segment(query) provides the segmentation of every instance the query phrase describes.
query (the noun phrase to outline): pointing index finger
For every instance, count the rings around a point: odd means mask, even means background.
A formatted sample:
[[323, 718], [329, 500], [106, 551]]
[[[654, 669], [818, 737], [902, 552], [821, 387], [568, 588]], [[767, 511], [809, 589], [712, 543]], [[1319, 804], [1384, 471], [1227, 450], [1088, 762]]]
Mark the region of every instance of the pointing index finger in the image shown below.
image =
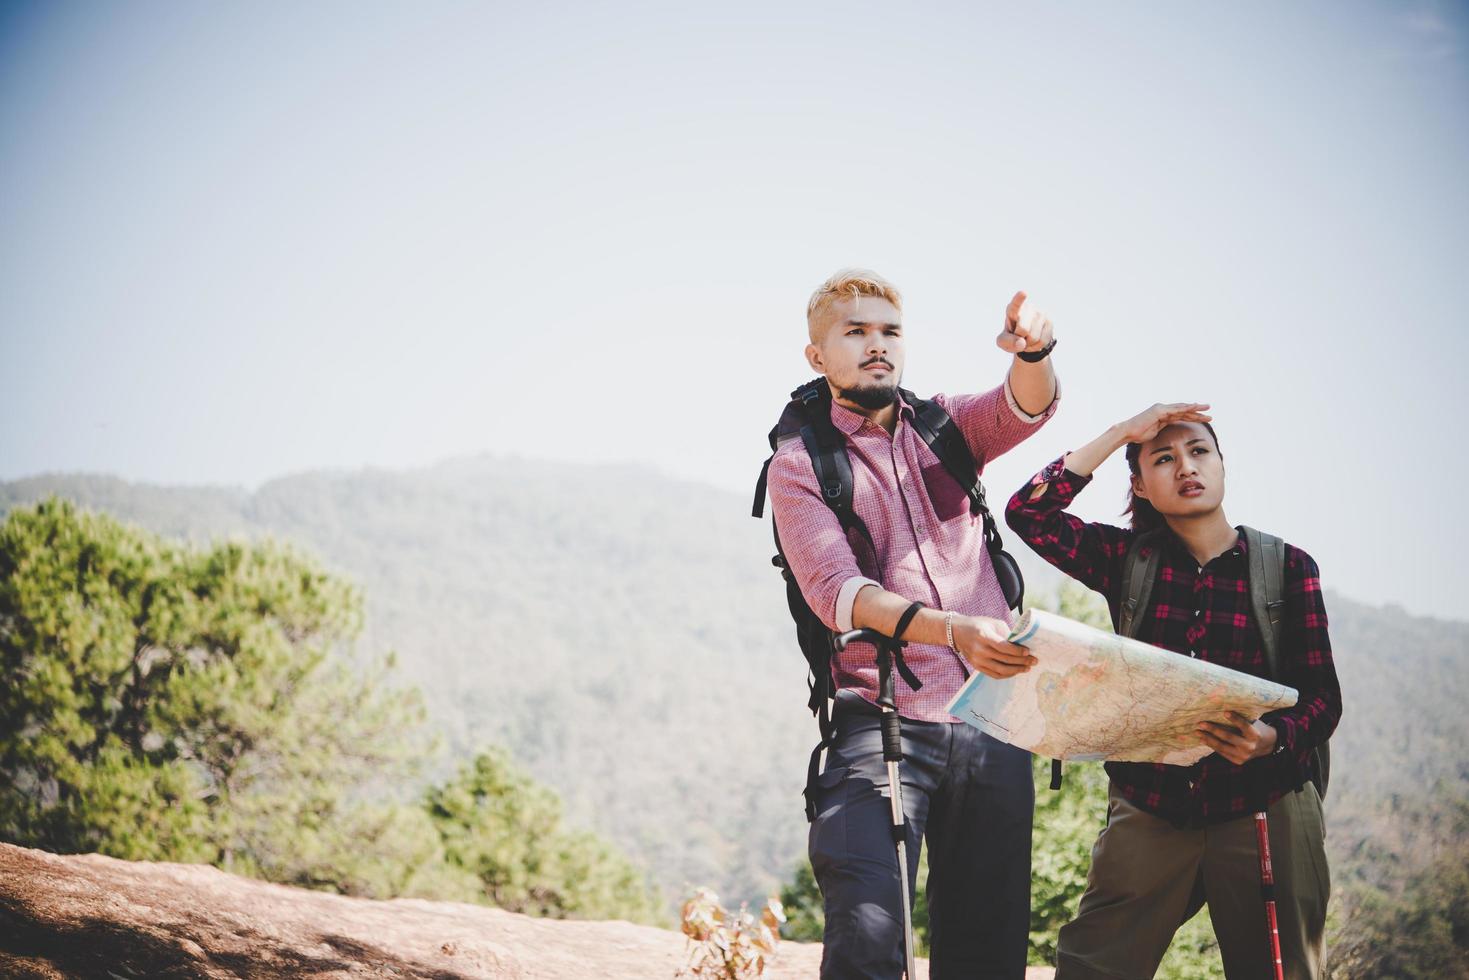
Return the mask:
[[1007, 326], [1012, 326], [1016, 323], [1020, 309], [1027, 298], [1026, 291], [1017, 291], [1008, 305], [1006, 309], [1006, 318]]

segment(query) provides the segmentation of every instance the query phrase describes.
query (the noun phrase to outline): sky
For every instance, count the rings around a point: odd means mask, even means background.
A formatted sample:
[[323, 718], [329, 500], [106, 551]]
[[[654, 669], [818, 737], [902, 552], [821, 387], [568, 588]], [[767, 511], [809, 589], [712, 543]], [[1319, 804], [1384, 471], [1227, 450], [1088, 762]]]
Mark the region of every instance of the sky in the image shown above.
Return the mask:
[[[749, 494], [786, 392], [806, 380], [804, 308], [811, 290], [839, 266], [871, 266], [904, 290], [908, 386], [921, 394], [991, 389], [1009, 364], [994, 342], [1008, 297], [1024, 288], [1054, 319], [1063, 404], [1055, 419], [985, 472], [991, 501], [1001, 501], [1043, 464], [1158, 400], [1211, 402], [1227, 465], [1227, 516], [1281, 534], [1316, 557], [1328, 589], [1449, 619], [1469, 617], [1465, 524], [1455, 495], [1469, 482], [1462, 432], [1469, 268], [1469, 5], [1454, 3], [775, 4], [161, 3], [0, 3], [0, 479], [79, 470], [156, 483], [255, 485], [315, 468], [414, 467], [469, 454], [646, 464], [678, 478]], [[1118, 520], [1126, 469], [1113, 459], [1075, 505], [1086, 519]]]

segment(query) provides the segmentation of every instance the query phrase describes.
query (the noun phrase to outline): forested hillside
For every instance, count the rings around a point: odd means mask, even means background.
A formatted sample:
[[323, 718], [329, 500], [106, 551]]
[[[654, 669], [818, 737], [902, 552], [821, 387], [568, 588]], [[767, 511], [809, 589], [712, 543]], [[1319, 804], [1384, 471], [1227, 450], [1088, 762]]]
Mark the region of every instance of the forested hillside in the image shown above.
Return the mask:
[[314, 473], [273, 481], [251, 494], [225, 489], [150, 488], [94, 477], [38, 478], [0, 486], [0, 508], [39, 499], [52, 491], [162, 533], [202, 541], [224, 534], [275, 535], [296, 542], [360, 584], [368, 602], [362, 652], [398, 651], [401, 678], [422, 688], [430, 724], [444, 732], [450, 750], [440, 772], [424, 773], [424, 782], [445, 778], [450, 761], [487, 742], [503, 742], [532, 774], [561, 793], [571, 819], [605, 834], [653, 868], [670, 892], [707, 882], [734, 896], [772, 890], [801, 851], [805, 831], [799, 794], [815, 726], [805, 708], [804, 662], [792, 646], [779, 576], [769, 564], [769, 527], [748, 517], [748, 502], [630, 468], [569, 466], [480, 457], [409, 472]]
[[[504, 742], [531, 773], [563, 794], [572, 820], [606, 835], [651, 867], [670, 891], [705, 882], [732, 896], [763, 894], [789, 876], [804, 848], [799, 790], [815, 728], [805, 709], [804, 670], [794, 646], [778, 577], [770, 567], [769, 523], [749, 519], [747, 499], [632, 468], [578, 466], [479, 456], [421, 470], [310, 473], [274, 481], [256, 490], [144, 487], [105, 477], [46, 476], [0, 485], [0, 509], [57, 493], [159, 532], [201, 541], [227, 534], [287, 537], [359, 583], [368, 599], [364, 652], [398, 651], [403, 678], [423, 688], [430, 722], [446, 734], [451, 751], [445, 767], [484, 742]], [[1469, 624], [1377, 609], [1332, 593], [1327, 598], [1346, 708], [1334, 746], [1329, 838], [1342, 916], [1366, 908], [1384, 922], [1418, 895], [1461, 886], [1431, 877], [1434, 868], [1465, 854], [1464, 802], [1469, 796], [1469, 724], [1461, 707], [1469, 697]], [[1056, 580], [1027, 560], [1032, 589], [1043, 591]], [[1430, 909], [1428, 928], [1454, 931]]]
[[521, 772], [502, 747], [484, 746], [444, 782], [416, 786], [434, 749], [417, 690], [400, 683], [390, 655], [366, 663], [343, 657], [363, 622], [360, 592], [281, 541], [228, 541], [205, 547], [181, 545], [60, 498], [11, 510], [0, 523], [0, 841], [62, 854], [97, 853], [128, 860], [199, 862], [273, 882], [366, 897], [413, 897], [484, 904], [548, 917], [666, 919], [667, 909], [642, 870], [593, 833], [564, 825], [559, 797]]

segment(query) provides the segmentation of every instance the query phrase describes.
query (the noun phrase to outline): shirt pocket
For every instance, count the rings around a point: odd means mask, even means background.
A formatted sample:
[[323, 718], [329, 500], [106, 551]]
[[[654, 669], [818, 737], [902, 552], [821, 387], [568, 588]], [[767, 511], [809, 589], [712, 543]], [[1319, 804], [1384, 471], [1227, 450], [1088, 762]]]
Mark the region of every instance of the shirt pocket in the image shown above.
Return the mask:
[[938, 520], [945, 522], [969, 513], [969, 502], [967, 494], [951, 474], [937, 461], [921, 468], [921, 474], [927, 494]]

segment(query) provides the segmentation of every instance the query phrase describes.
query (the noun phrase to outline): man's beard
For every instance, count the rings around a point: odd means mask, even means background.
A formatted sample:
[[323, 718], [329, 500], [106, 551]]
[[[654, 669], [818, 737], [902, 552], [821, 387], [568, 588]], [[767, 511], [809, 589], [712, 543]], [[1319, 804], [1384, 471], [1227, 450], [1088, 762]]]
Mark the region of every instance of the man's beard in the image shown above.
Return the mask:
[[893, 404], [897, 398], [898, 383], [896, 379], [891, 385], [878, 384], [870, 386], [838, 389], [837, 394], [842, 400], [849, 401], [865, 409], [872, 411], [883, 409]]

